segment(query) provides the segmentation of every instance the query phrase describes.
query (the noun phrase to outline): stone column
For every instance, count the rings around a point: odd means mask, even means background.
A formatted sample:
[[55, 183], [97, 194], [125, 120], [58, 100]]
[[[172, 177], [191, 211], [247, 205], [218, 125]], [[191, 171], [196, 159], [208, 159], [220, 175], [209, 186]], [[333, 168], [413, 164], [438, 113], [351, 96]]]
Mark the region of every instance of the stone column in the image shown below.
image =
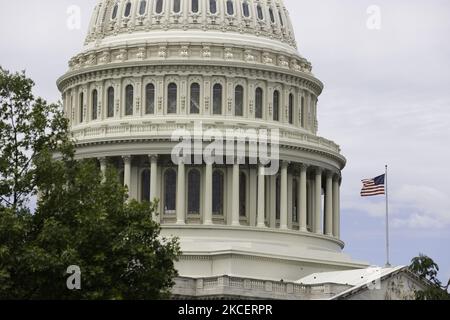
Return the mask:
[[234, 226], [240, 226], [240, 215], [239, 211], [240, 197], [239, 183], [240, 173], [239, 171], [240, 169], [236, 158], [235, 162], [237, 162], [233, 165], [232, 176], [232, 221], [231, 225]]
[[264, 167], [263, 165], [259, 165], [258, 172], [258, 198], [257, 205], [258, 203], [257, 215], [257, 227], [261, 228], [265, 228], [266, 227], [265, 222], [265, 203], [266, 199], [265, 198], [265, 182]]
[[336, 238], [340, 238], [340, 190], [339, 177], [340, 176], [336, 175], [333, 180], [333, 234]]
[[103, 180], [104, 183], [106, 179], [107, 163], [107, 158], [105, 157], [101, 157], [103, 158], [99, 158], [100, 168], [102, 174]]
[[320, 234], [322, 234], [322, 196], [321, 198], [322, 192], [322, 170], [321, 168], [317, 168], [315, 174], [315, 190], [314, 194], [315, 200], [315, 220], [314, 224], [315, 226], [315, 233]]
[[300, 231], [305, 232], [307, 231], [307, 166], [302, 164], [300, 168], [300, 172], [299, 195], [298, 199], [299, 201], [299, 215]]
[[131, 156], [125, 156], [121, 158], [123, 158], [124, 166], [124, 186], [127, 187], [128, 191], [128, 195], [130, 196], [131, 192]]
[[212, 215], [212, 206], [213, 178], [213, 168], [212, 164], [206, 164], [205, 171], [205, 189], [204, 197], [205, 201], [204, 206], [204, 219], [203, 223], [206, 225], [210, 225], [213, 224]]
[[287, 179], [288, 163], [286, 162], [282, 162], [281, 170], [280, 187], [280, 229], [287, 230], [288, 228], [287, 222], [288, 220], [288, 203], [287, 186], [288, 182]]
[[158, 172], [158, 167], [157, 163], [158, 157], [157, 155], [151, 155], [149, 156], [150, 162], [150, 201], [153, 201], [158, 198], [158, 188], [157, 184]]
[[333, 174], [330, 172], [328, 172], [326, 178], [326, 196], [325, 215], [326, 227], [325, 233], [328, 237], [333, 235]]
[[185, 203], [186, 194], [185, 185], [185, 167], [184, 160], [180, 159], [178, 166], [177, 188], [176, 209], [177, 220], [177, 224], [184, 225], [186, 222], [185, 214], [186, 216]]

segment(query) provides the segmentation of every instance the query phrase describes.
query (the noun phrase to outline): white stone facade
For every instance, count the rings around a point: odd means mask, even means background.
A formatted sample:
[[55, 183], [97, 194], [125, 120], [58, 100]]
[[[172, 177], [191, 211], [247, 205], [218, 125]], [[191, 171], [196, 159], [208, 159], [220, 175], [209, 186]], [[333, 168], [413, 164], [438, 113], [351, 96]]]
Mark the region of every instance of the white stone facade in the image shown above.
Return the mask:
[[[317, 107], [323, 85], [311, 72], [311, 64], [298, 53], [289, 15], [281, 0], [161, 0], [99, 0], [95, 9], [84, 48], [80, 54], [70, 60], [68, 72], [57, 81], [62, 93], [65, 111], [77, 142], [77, 158], [97, 158], [103, 171], [109, 163], [117, 168], [131, 198], [141, 201], [160, 199], [158, 222], [162, 224], [163, 234], [179, 236], [183, 253], [177, 266], [181, 276], [197, 278], [227, 276], [256, 278], [268, 281], [295, 281], [311, 273], [362, 268], [366, 264], [354, 262], [342, 252], [344, 244], [340, 239], [340, 197], [341, 171], [347, 163], [336, 143], [318, 136]], [[170, 140], [175, 129], [193, 130], [200, 121], [205, 128], [224, 132], [228, 129], [280, 130], [280, 172], [272, 177], [260, 174], [261, 165], [246, 163], [222, 164], [173, 164], [170, 154], [176, 144]]]

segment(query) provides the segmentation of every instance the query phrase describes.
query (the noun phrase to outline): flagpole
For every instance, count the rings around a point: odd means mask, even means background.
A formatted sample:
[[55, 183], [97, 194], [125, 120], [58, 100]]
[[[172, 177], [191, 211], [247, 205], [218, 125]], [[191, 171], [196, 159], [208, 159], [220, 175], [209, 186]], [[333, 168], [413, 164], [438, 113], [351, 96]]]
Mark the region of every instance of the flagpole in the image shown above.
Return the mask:
[[389, 206], [388, 185], [388, 167], [386, 164], [385, 169], [385, 188], [386, 208], [386, 266], [387, 268], [391, 267], [390, 260], [390, 248], [389, 227]]

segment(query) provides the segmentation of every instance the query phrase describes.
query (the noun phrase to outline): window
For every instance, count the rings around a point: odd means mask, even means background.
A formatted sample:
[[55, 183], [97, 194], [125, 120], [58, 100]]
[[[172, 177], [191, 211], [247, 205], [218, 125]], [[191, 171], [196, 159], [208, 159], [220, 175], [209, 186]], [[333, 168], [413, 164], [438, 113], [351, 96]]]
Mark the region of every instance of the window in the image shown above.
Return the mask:
[[125, 91], [125, 114], [126, 116], [130, 116], [133, 115], [133, 111], [134, 95], [134, 89], [132, 85], [127, 85]]
[[278, 11], [280, 22], [283, 27], [284, 25], [284, 23], [281, 11]]
[[116, 4], [113, 9], [111, 18], [112, 20], [116, 19], [118, 11], [118, 4]]
[[242, 86], [240, 85], [238, 85], [235, 89], [235, 115], [238, 116], [243, 116], [244, 90]]
[[279, 220], [280, 220], [281, 214], [281, 205], [280, 207], [281, 202], [280, 185], [281, 187], [280, 179], [279, 175], [276, 180], [276, 219]]
[[260, 4], [258, 4], [257, 7], [257, 12], [258, 18], [259, 20], [263, 20], [264, 18], [263, 12], [262, 8]]
[[176, 181], [177, 179], [175, 170], [171, 169], [169, 169], [165, 172], [164, 177], [164, 201], [165, 199], [164, 206], [164, 210], [165, 214], [175, 214], [176, 212]]
[[246, 191], [247, 181], [246, 174], [242, 173], [240, 174], [239, 185], [239, 213], [240, 217], [246, 217], [247, 213], [246, 202], [247, 189]]
[[179, 13], [181, 10], [181, 0], [173, 0], [173, 12], [175, 13]]
[[199, 11], [199, 1], [197, 0], [191, 0], [191, 11], [194, 13], [198, 13]]
[[129, 17], [131, 12], [131, 2], [128, 2], [126, 5], [124, 15], [125, 17]]
[[211, 14], [216, 14], [217, 12], [217, 0], [209, 0], [209, 9]]
[[298, 183], [297, 179], [294, 179], [293, 182], [292, 189], [293, 187], [292, 206], [292, 221], [295, 223], [299, 222], [298, 215], [299, 200], [298, 197]]
[[269, 8], [269, 12], [271, 23], [275, 23], [275, 18], [274, 13], [272, 8]]
[[227, 8], [227, 14], [230, 15], [234, 15], [234, 5], [233, 0], [227, 0], [226, 6]]
[[306, 115], [305, 104], [305, 100], [303, 96], [301, 99], [301, 126], [304, 128], [306, 125]]
[[155, 88], [154, 84], [151, 84], [151, 83], [146, 86], [146, 105], [145, 109], [146, 114], [154, 114], [155, 112]]
[[144, 15], [146, 13], [147, 1], [148, 0], [141, 0], [139, 9], [139, 13], [140, 15]]
[[250, 12], [249, 5], [247, 2], [243, 2], [242, 6], [243, 8], [243, 14], [245, 17], [249, 17], [250, 16]]
[[216, 115], [222, 115], [222, 107], [223, 93], [222, 85], [220, 84], [215, 84], [213, 88], [213, 114]]
[[279, 121], [279, 111], [280, 99], [280, 95], [279, 91], [275, 90], [273, 96], [273, 120], [275, 121]]
[[174, 83], [170, 83], [168, 87], [168, 113], [171, 114], [177, 113], [177, 85]]
[[84, 94], [82, 91], [79, 96], [80, 100], [79, 102], [80, 114], [80, 122], [81, 124], [84, 120]]
[[92, 120], [97, 120], [98, 108], [98, 92], [97, 90], [93, 90], [92, 95]]
[[150, 202], [150, 170], [147, 169], [143, 171], [141, 175], [141, 202]]
[[161, 14], [163, 10], [163, 0], [156, 0], [155, 10], [156, 14]]
[[191, 85], [190, 92], [190, 113], [193, 114], [199, 114], [200, 110], [200, 86], [198, 83], [194, 83]]
[[114, 117], [114, 89], [113, 87], [109, 87], [108, 89], [107, 96], [107, 117]]
[[255, 95], [255, 114], [256, 118], [261, 119], [263, 118], [263, 91], [262, 89], [258, 87], [256, 90]]
[[222, 172], [218, 170], [216, 170], [213, 174], [213, 206], [212, 204], [213, 215], [223, 215], [224, 213], [224, 176]]
[[295, 95], [291, 94], [289, 96], [289, 111], [288, 109], [289, 117], [289, 123], [292, 124], [293, 124], [294, 118], [293, 120], [294, 104], [294, 96]]
[[195, 215], [199, 215], [200, 213], [200, 172], [196, 169], [194, 169], [189, 172], [188, 179], [188, 214]]

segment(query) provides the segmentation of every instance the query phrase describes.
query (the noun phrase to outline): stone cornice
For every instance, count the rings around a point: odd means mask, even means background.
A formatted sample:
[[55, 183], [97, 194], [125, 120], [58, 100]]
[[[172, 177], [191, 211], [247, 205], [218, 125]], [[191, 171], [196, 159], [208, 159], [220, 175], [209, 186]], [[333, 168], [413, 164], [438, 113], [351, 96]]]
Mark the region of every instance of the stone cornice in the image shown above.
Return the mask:
[[70, 72], [58, 79], [58, 87], [60, 91], [64, 91], [73, 86], [84, 84], [86, 82], [92, 82], [121, 77], [141, 77], [149, 74], [162, 76], [167, 73], [176, 73], [181, 75], [198, 74], [216, 76], [227, 76], [244, 77], [258, 79], [263, 78], [275, 82], [282, 82], [298, 86], [309, 90], [317, 96], [320, 95], [323, 89], [323, 85], [321, 81], [311, 75], [305, 73], [293, 71], [289, 69], [281, 69], [277, 67], [254, 64], [250, 66], [249, 64], [236, 62], [220, 62], [209, 61], [205, 62], [195, 61], [165, 61], [125, 62], [98, 66]]

